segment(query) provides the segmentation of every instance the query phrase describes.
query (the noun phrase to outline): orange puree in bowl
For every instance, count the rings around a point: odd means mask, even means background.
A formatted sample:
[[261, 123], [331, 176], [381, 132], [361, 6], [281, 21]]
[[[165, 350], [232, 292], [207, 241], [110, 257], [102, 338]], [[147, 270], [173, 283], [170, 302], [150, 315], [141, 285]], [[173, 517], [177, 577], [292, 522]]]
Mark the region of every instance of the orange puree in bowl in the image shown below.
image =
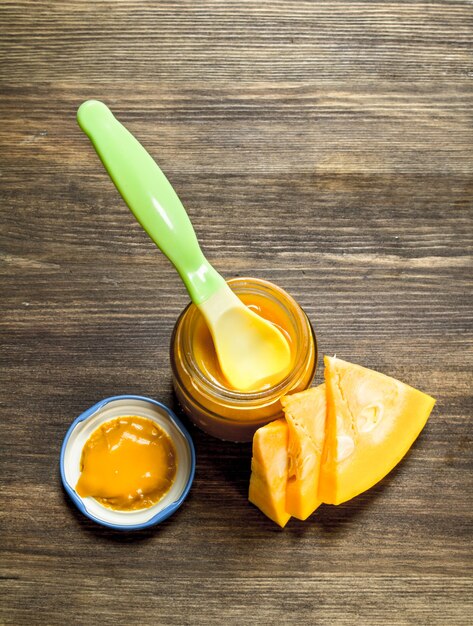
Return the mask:
[[[206, 377], [214, 382], [228, 389], [232, 389], [221, 371], [211, 335], [203, 317], [200, 315], [195, 327], [193, 339], [193, 348], [195, 361], [199, 368]], [[245, 305], [263, 318], [271, 322], [282, 332], [289, 344], [293, 362], [295, 355], [295, 347], [288, 318], [283, 312], [280, 307], [269, 299], [256, 294], [237, 294]], [[258, 391], [269, 387], [271, 385], [267, 384], [262, 386]], [[273, 381], [273, 385], [281, 381]]]
[[158, 502], [170, 488], [175, 477], [177, 465], [175, 448], [170, 438], [159, 425], [147, 418], [132, 416], [125, 416], [110, 420], [94, 431], [84, 446], [81, 459], [81, 474], [76, 487], [77, 492], [81, 497], [91, 496], [107, 507], [117, 510], [133, 510], [147, 508]]

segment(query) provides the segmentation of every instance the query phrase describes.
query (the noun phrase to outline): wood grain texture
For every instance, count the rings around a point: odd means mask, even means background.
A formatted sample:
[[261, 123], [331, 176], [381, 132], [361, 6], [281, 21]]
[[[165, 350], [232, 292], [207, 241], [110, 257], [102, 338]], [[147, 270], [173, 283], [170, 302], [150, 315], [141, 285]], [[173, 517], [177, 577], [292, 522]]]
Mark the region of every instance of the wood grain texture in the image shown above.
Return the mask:
[[[0, 469], [1, 483], [0, 624], [180, 624], [468, 625], [472, 615], [472, 456], [471, 452], [473, 169], [471, 2], [212, 1], [4, 2], [0, 5], [0, 182], [1, 368]], [[190, 214], [205, 253], [225, 276], [250, 275], [270, 279], [289, 291], [306, 310], [315, 327], [321, 353], [335, 354], [394, 376], [435, 396], [438, 401], [428, 425], [402, 463], [377, 487], [340, 507], [322, 507], [307, 523], [292, 520], [282, 532], [246, 501], [251, 448], [210, 439], [190, 424], [197, 451], [197, 474], [188, 500], [174, 516], [156, 528], [131, 535], [115, 533], [87, 522], [62, 492], [58, 470], [59, 446], [72, 419], [100, 398], [118, 393], [147, 394], [173, 406], [168, 355], [172, 326], [188, 299], [172, 268], [135, 223], [74, 120], [77, 106], [90, 96], [104, 100], [151, 152], [173, 183]]]

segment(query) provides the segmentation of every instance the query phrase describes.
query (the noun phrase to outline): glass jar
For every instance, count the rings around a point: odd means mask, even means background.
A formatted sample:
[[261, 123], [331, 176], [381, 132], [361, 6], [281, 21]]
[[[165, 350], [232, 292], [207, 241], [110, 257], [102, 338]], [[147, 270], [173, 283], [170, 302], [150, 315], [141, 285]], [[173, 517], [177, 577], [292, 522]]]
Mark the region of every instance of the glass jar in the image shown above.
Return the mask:
[[306, 315], [294, 299], [282, 289], [267, 281], [253, 278], [236, 278], [228, 281], [229, 287], [250, 307], [253, 298], [265, 303], [275, 312], [280, 327], [288, 338], [293, 356], [291, 369], [287, 376], [276, 385], [256, 392], [242, 392], [226, 387], [222, 380], [210, 375], [208, 370], [199, 366], [194, 344], [199, 324], [205, 323], [197, 307], [191, 304], [182, 312], [175, 325], [171, 341], [171, 360], [174, 390], [181, 407], [193, 423], [209, 434], [224, 440], [239, 442], [250, 441], [257, 428], [283, 415], [279, 399], [284, 395], [303, 390], [310, 386], [315, 375], [317, 359], [317, 346], [314, 331]]

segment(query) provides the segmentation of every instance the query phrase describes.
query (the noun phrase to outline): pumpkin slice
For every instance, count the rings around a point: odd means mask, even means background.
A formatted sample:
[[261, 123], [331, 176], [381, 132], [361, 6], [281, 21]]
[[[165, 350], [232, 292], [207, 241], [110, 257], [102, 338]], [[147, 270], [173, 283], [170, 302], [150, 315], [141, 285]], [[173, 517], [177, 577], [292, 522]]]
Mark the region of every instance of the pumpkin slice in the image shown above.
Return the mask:
[[327, 399], [327, 416], [326, 435], [319, 484], [318, 496], [323, 503], [339, 504], [352, 498], [376, 484], [403, 458], [423, 428], [435, 403], [433, 398], [395, 379], [369, 369], [334, 358], [324, 356]]
[[318, 497], [319, 472], [325, 435], [326, 401], [325, 383], [316, 387], [281, 398], [281, 402], [289, 428], [288, 453], [288, 479], [286, 495], [286, 509], [288, 513], [302, 520], [306, 520], [321, 503]]
[[283, 528], [291, 517], [286, 510], [286, 489], [288, 473], [288, 427], [285, 419], [278, 419], [258, 429], [253, 437], [253, 455], [251, 463], [251, 474], [249, 488], [249, 500], [255, 505], [267, 516]]

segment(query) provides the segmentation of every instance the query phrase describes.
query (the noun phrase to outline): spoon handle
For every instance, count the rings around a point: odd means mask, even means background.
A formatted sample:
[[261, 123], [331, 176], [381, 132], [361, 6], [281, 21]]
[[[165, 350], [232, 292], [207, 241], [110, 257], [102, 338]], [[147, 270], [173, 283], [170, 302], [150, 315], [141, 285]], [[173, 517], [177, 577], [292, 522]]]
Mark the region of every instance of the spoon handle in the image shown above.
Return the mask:
[[225, 284], [223, 277], [213, 268], [205, 258], [198, 243], [193, 227], [183, 206], [172, 186], [153, 159], [135, 138], [113, 115], [106, 105], [99, 101], [91, 100], [83, 103], [78, 110], [77, 117], [79, 126], [89, 137], [103, 164], [126, 203], [148, 235], [174, 265], [181, 277], [193, 302], [199, 304], [205, 301]]

